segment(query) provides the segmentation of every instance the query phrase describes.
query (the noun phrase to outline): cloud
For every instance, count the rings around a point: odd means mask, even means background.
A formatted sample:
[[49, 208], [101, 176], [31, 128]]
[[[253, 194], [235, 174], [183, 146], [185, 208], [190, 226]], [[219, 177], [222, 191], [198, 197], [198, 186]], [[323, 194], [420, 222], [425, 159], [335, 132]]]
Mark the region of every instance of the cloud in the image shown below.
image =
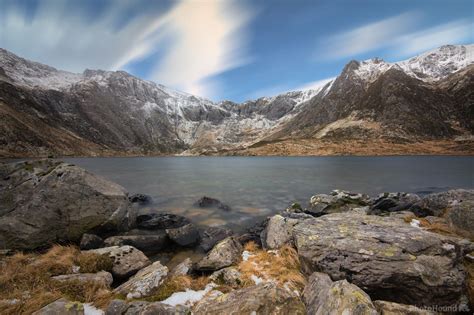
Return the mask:
[[420, 29], [418, 24], [422, 19], [422, 14], [417, 12], [408, 12], [403, 14], [388, 18], [359, 27], [349, 31], [336, 34], [322, 40], [318, 46], [317, 51], [317, 57], [328, 60], [332, 60], [352, 57], [380, 49], [389, 49], [392, 57], [396, 57], [409, 56], [436, 47], [447, 44], [454, 44], [462, 42], [472, 37], [472, 22], [465, 20], [459, 20], [437, 26]]
[[255, 13], [236, 1], [229, 0], [213, 1], [175, 1], [169, 10], [142, 10], [123, 25], [118, 27], [128, 13], [139, 5], [139, 1], [113, 1], [100, 16], [92, 20], [88, 18], [86, 12], [77, 7], [78, 3], [58, 0], [44, 0], [39, 3], [36, 11], [32, 17], [17, 5], [6, 5], [0, 13], [0, 28], [2, 32], [0, 39], [0, 46], [26, 58], [42, 62], [64, 70], [80, 72], [87, 68], [114, 70], [127, 68], [129, 64], [143, 60], [160, 50], [165, 52], [161, 60], [147, 60], [152, 70], [149, 78], [163, 84], [195, 94], [209, 96], [215, 92], [220, 83], [210, 78], [222, 72], [247, 63], [250, 59], [247, 53], [245, 27]]
[[173, 33], [174, 37], [173, 41], [162, 61], [152, 70], [151, 79], [167, 84], [190, 93], [198, 95], [213, 96], [215, 84], [209, 78], [225, 71], [248, 63], [251, 59], [246, 52], [246, 34], [244, 28], [254, 14], [246, 8], [232, 1], [183, 1], [172, 10], [166, 18], [167, 20], [165, 24], [166, 32]]

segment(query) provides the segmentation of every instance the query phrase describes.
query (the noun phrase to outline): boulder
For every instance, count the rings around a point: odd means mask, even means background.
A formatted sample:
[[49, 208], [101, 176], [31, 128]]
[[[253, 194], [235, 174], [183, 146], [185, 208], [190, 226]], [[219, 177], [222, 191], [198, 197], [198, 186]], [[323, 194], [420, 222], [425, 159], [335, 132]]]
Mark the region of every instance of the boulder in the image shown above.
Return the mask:
[[193, 224], [190, 223], [183, 226], [175, 228], [170, 229], [166, 229], [166, 233], [171, 240], [175, 243], [181, 246], [190, 246], [195, 244], [199, 242], [200, 237], [199, 232]]
[[158, 302], [153, 302], [137, 301], [129, 302], [121, 300], [112, 300], [109, 304], [105, 312], [105, 315], [186, 315], [190, 314], [190, 310], [186, 307], [181, 305], [176, 306], [172, 306], [168, 305]]
[[61, 298], [45, 306], [32, 314], [37, 315], [84, 315], [84, 305], [79, 302], [72, 302], [63, 298]]
[[448, 224], [452, 231], [464, 237], [474, 240], [474, 199], [472, 200], [465, 200], [456, 204], [455, 204], [448, 209], [446, 217]]
[[202, 259], [196, 264], [196, 269], [200, 271], [213, 271], [227, 267], [237, 263], [241, 258], [242, 246], [236, 239], [232, 237], [228, 237], [215, 245], [211, 251]]
[[310, 277], [303, 293], [303, 298], [308, 314], [321, 315], [356, 314], [371, 314], [376, 315], [378, 314], [369, 296], [358, 287], [344, 280], [333, 282], [327, 274], [315, 272]]
[[440, 313], [424, 309], [421, 309], [417, 307], [412, 305], [408, 305], [385, 301], [374, 301], [375, 306], [380, 315], [435, 315]]
[[209, 278], [212, 281], [220, 285], [239, 286], [242, 282], [241, 280], [242, 276], [238, 269], [234, 267], [227, 267], [214, 272]]
[[[421, 199], [418, 195], [414, 194], [406, 193], [384, 193], [379, 195], [369, 209], [368, 214], [379, 215], [394, 212], [409, 210], [413, 207], [413, 205], [420, 201]], [[420, 209], [413, 213], [418, 216], [425, 216], [431, 214]]]
[[189, 257], [177, 265], [171, 270], [170, 275], [175, 276], [187, 275], [192, 269], [193, 263], [192, 261]]
[[233, 235], [233, 231], [227, 228], [213, 227], [207, 227], [201, 234], [201, 238], [200, 247], [206, 252], [213, 248], [216, 243], [228, 237]]
[[58, 161], [46, 160], [37, 160], [0, 165], [0, 197], [0, 248], [6, 248], [24, 250], [29, 250], [50, 245], [59, 242], [79, 242], [84, 233], [98, 233], [125, 230], [134, 224], [134, 211], [127, 197], [127, 193], [122, 187], [99, 176], [94, 175], [79, 167]]
[[137, 203], [141, 205], [146, 205], [152, 202], [152, 198], [148, 195], [144, 194], [134, 194], [130, 196], [129, 197], [129, 201], [133, 203]]
[[276, 315], [280, 314], [291, 315], [306, 314], [305, 306], [297, 295], [291, 291], [279, 287], [274, 283], [265, 283], [232, 291], [226, 294], [220, 295], [210, 295], [199, 302], [195, 305], [192, 311], [193, 315], [199, 315], [203, 314], [207, 315], [236, 314], [269, 314]]
[[83, 273], [71, 274], [61, 275], [55, 276], [50, 279], [61, 282], [76, 281], [90, 283], [96, 283], [105, 287], [110, 287], [113, 282], [113, 275], [105, 271], [101, 271], [97, 273]]
[[166, 213], [153, 213], [149, 214], [144, 214], [137, 216], [137, 228], [156, 230], [157, 229], [163, 229], [161, 230], [168, 229], [177, 228], [185, 225], [191, 223], [188, 219], [182, 216]]
[[105, 246], [120, 246], [129, 245], [134, 247], [144, 252], [149, 253], [155, 253], [160, 251], [165, 248], [168, 244], [168, 238], [167, 234], [163, 231], [154, 231], [157, 232], [153, 234], [133, 235], [126, 235], [114, 236], [107, 238], [104, 242]]
[[83, 235], [80, 242], [80, 248], [81, 250], [85, 250], [96, 249], [104, 246], [104, 242], [102, 238], [96, 235], [92, 234], [86, 234], [88, 233], [84, 234]]
[[461, 261], [466, 241], [429, 232], [413, 226], [398, 218], [367, 215], [362, 211], [355, 210], [345, 213], [329, 214], [321, 217], [302, 221], [294, 227], [295, 242], [303, 270], [308, 274], [318, 271], [326, 273], [334, 280], [346, 279], [361, 288], [374, 299], [429, 306], [434, 305], [449, 305], [456, 304], [464, 290], [465, 274]]
[[203, 208], [215, 208], [226, 211], [230, 211], [231, 209], [228, 205], [224, 204], [220, 201], [217, 199], [216, 199], [209, 197], [205, 196], [201, 198], [196, 202], [196, 206]]
[[428, 213], [428, 215], [437, 216], [443, 216], [447, 209], [464, 201], [469, 200], [474, 201], [474, 190], [457, 189], [443, 192], [430, 194], [423, 197], [420, 201], [416, 203], [413, 207], [419, 209], [418, 211], [422, 211]]
[[121, 285], [114, 290], [117, 293], [121, 294], [126, 295], [127, 299], [136, 299], [146, 297], [150, 295], [155, 288], [159, 287], [164, 280], [168, 273], [168, 268], [164, 266], [158, 261], [144, 268], [139, 271], [132, 277], [126, 282]]
[[324, 194], [320, 194], [312, 196], [310, 200], [310, 204], [309, 208], [305, 210], [305, 212], [314, 216], [319, 216], [331, 213], [336, 213], [349, 211], [355, 208], [363, 207], [369, 205], [370, 199], [367, 195], [356, 193], [338, 190], [333, 190], [330, 195]]
[[139, 250], [131, 246], [126, 245], [124, 246], [114, 246], [91, 250], [84, 252], [89, 252], [98, 254], [103, 255], [107, 255], [113, 259], [114, 263], [112, 270], [113, 277], [119, 279], [124, 279], [129, 277], [134, 274], [141, 269], [147, 266], [151, 263], [149, 259]]
[[261, 236], [262, 242], [263, 247], [269, 249], [276, 249], [286, 244], [293, 244], [293, 227], [298, 223], [298, 219], [286, 218], [280, 215], [276, 215], [271, 217], [268, 223], [264, 232]]

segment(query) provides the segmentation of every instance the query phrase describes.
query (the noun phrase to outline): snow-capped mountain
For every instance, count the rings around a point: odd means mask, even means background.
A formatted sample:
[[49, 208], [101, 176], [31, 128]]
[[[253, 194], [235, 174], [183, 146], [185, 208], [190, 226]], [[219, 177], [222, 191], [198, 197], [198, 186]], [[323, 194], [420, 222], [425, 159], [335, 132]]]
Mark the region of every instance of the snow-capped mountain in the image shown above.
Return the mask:
[[[404, 116], [407, 110], [425, 106], [427, 101], [438, 102], [443, 99], [445, 106], [471, 108], [462, 97], [465, 85], [470, 87], [471, 79], [458, 89], [458, 100], [443, 92], [439, 95], [440, 84], [449, 85], [446, 80], [464, 71], [471, 78], [473, 59], [474, 45], [461, 46], [445, 46], [401, 62], [389, 63], [377, 58], [359, 62], [351, 60], [338, 77], [312, 89], [285, 93], [277, 96], [264, 97], [239, 104], [228, 101], [216, 103], [204, 98], [173, 90], [153, 82], [140, 79], [122, 71], [86, 70], [81, 74], [70, 73], [21, 58], [0, 48], [0, 116], [7, 122], [0, 127], [0, 141], [6, 145], [2, 155], [17, 154], [43, 155], [47, 153], [72, 154], [134, 154], [235, 152], [270, 142], [296, 138], [327, 138], [342, 130], [349, 131], [356, 127], [367, 137], [367, 132], [376, 137], [406, 138], [430, 135], [430, 130], [421, 131], [402, 121], [395, 124], [387, 120], [386, 112], [398, 112], [392, 121]], [[434, 127], [432, 135], [436, 138], [472, 132], [472, 126], [465, 118], [459, 121], [456, 110], [442, 110], [435, 108], [438, 114], [447, 116], [439, 117], [441, 132]], [[415, 105], [407, 93], [424, 96]], [[408, 110], [408, 115], [422, 114]], [[384, 104], [390, 99], [397, 104]], [[412, 116], [409, 121], [422, 119]], [[449, 121], [450, 127], [443, 121]]]

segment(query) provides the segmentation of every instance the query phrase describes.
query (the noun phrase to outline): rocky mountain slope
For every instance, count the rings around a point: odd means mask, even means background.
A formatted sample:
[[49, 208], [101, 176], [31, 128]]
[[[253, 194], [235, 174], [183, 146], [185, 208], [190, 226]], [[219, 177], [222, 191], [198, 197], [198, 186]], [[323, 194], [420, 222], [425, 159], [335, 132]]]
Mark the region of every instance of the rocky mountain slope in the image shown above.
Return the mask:
[[[228, 101], [216, 103], [206, 99], [180, 92], [140, 79], [122, 71], [85, 70], [82, 74], [70, 73], [21, 58], [0, 48], [0, 156], [91, 155], [201, 154], [317, 154], [351, 153], [360, 154], [387, 153], [386, 148], [398, 148], [400, 153], [472, 153], [474, 124], [473, 67], [474, 45], [461, 46], [445, 46], [402, 62], [388, 63], [378, 59], [349, 62], [337, 78], [314, 90], [292, 92], [272, 97], [266, 97], [238, 104]], [[364, 150], [354, 150], [353, 142], [366, 146]]]

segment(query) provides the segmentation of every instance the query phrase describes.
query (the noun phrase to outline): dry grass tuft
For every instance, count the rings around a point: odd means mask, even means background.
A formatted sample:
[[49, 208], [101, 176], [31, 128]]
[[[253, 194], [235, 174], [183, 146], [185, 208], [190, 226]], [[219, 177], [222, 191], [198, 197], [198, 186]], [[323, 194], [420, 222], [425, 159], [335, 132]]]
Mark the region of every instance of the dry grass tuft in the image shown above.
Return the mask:
[[208, 277], [200, 276], [202, 277], [193, 278], [187, 275], [182, 275], [178, 276], [172, 276], [167, 278], [156, 290], [151, 296], [144, 299], [150, 301], [161, 301], [166, 299], [176, 292], [181, 292], [187, 289], [191, 289], [196, 291], [204, 289], [210, 281]]
[[90, 302], [97, 306], [104, 306], [105, 301], [109, 301], [112, 297], [109, 289], [95, 284], [81, 284], [76, 281], [58, 282], [51, 280], [52, 276], [71, 273], [74, 265], [79, 266], [81, 272], [97, 272], [103, 270], [111, 270], [112, 262], [110, 258], [96, 254], [82, 253], [77, 247], [56, 245], [43, 255], [18, 253], [3, 260], [0, 265], [0, 300], [17, 300], [16, 304], [6, 303], [0, 304], [0, 314], [30, 314], [57, 299], [63, 297], [82, 302]]
[[404, 220], [406, 223], [410, 223], [413, 219], [418, 220], [420, 223], [420, 227], [422, 227], [429, 231], [440, 234], [449, 235], [457, 234], [448, 226], [449, 225], [443, 223], [437, 222], [431, 223], [427, 220], [424, 218], [417, 217], [413, 215], [411, 215], [406, 217], [405, 216]]
[[247, 242], [244, 246], [244, 250], [251, 252], [254, 252], [258, 250], [259, 248], [257, 244], [253, 241], [249, 241], [251, 242]]
[[257, 248], [254, 244], [250, 244], [247, 248], [250, 248], [254, 250], [249, 250], [253, 255], [246, 261], [241, 261], [238, 266], [239, 271], [242, 273], [242, 282], [243, 286], [253, 285], [256, 283], [252, 280], [252, 276], [256, 276], [265, 280], [272, 280], [283, 286], [302, 291], [306, 283], [306, 279], [300, 270], [300, 263], [298, 255], [295, 249], [290, 246], [286, 245], [275, 251], [267, 251]]

